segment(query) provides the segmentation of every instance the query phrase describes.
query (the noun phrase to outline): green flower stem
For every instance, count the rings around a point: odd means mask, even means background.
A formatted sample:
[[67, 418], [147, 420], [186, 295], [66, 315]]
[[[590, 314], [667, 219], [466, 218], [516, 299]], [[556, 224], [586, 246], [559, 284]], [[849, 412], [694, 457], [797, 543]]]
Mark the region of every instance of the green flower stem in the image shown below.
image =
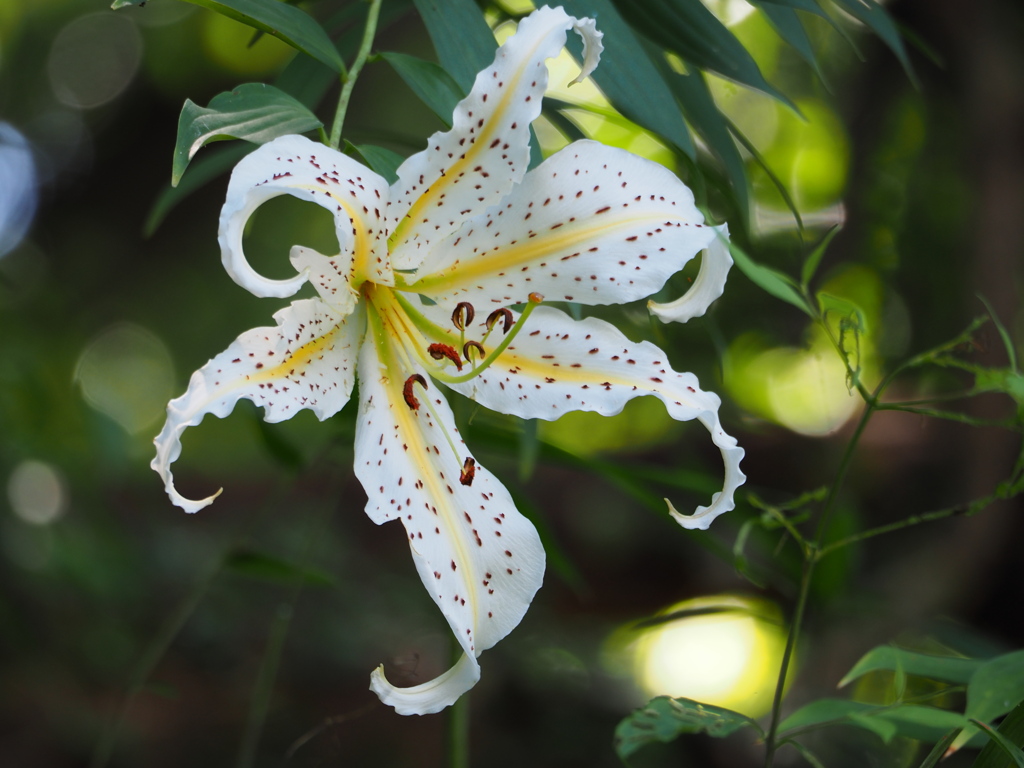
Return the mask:
[[452, 768], [469, 768], [470, 764], [469, 751], [470, 719], [469, 694], [465, 693], [450, 707], [449, 722], [449, 763]]
[[382, 0], [372, 0], [368, 13], [362, 41], [355, 60], [347, 74], [342, 76], [342, 88], [332, 128], [329, 145], [331, 148], [338, 149], [340, 144], [342, 128], [353, 88], [360, 73], [369, 56], [376, 31]]

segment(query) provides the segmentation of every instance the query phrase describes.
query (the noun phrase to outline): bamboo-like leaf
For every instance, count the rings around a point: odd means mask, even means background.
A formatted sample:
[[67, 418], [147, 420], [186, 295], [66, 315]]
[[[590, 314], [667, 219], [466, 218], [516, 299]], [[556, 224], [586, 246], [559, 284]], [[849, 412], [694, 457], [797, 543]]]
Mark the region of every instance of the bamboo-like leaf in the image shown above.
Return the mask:
[[832, 240], [841, 229], [841, 225], [833, 225], [811, 252], [805, 260], [801, 272], [801, 283], [806, 288], [814, 276]]
[[397, 170], [405, 158], [393, 151], [379, 146], [367, 144], [355, 145], [346, 141], [347, 154], [353, 149], [372, 170], [382, 176], [390, 183], [394, 183], [397, 179]]
[[835, 0], [838, 6], [874, 31], [889, 48], [894, 52], [908, 76], [915, 86], [919, 85], [902, 39], [898, 30], [887, 10], [874, 0]]
[[735, 81], [766, 93], [798, 111], [791, 100], [767, 82], [750, 53], [703, 3], [686, 0], [634, 0], [628, 4], [630, 23], [657, 44], [680, 55], [686, 62], [701, 69], [715, 72]]
[[799, 230], [803, 231], [803, 221], [797, 206], [785, 185], [770, 166], [766, 159], [753, 143], [740, 130], [733, 122], [723, 115], [723, 119], [727, 125], [731, 133], [762, 169], [777, 190], [794, 217]]
[[876, 647], [863, 656], [843, 678], [839, 683], [839, 687], [843, 687], [859, 677], [874, 671], [894, 671], [901, 668], [906, 674], [957, 684], [966, 684], [974, 673], [982, 666], [983, 660], [949, 656], [940, 656], [915, 652], [888, 645]]
[[[1007, 741], [1018, 748], [1024, 745], [1024, 702], [1020, 702], [1004, 719], [998, 729], [999, 734]], [[1001, 744], [993, 739], [982, 749], [971, 768], [1007, 768], [1007, 758]], [[922, 768], [930, 768], [930, 766], [922, 766]]]
[[465, 95], [461, 88], [441, 66], [406, 54], [385, 52], [380, 54], [417, 96], [422, 101], [450, 128], [452, 124], [452, 117], [457, 104]]
[[1011, 759], [1017, 768], [1024, 768], [1024, 754], [1019, 747], [1004, 735], [995, 729], [983, 722], [972, 718], [971, 723], [985, 733], [989, 738], [1005, 756]]
[[[344, 73], [346, 69], [340, 54], [323, 28], [310, 16], [299, 8], [277, 0], [181, 0], [210, 10], [276, 37], [296, 49], [320, 61], [337, 73]], [[146, 0], [115, 0], [111, 7], [116, 9], [130, 5], [140, 5]]]
[[815, 54], [809, 37], [794, 8], [772, 3], [765, 3], [760, 7], [772, 26], [782, 39], [795, 49], [800, 56], [811, 66], [817, 76], [827, 88], [828, 84]]
[[799, 292], [792, 279], [783, 273], [755, 262], [734, 242], [730, 242], [730, 251], [733, 256], [736, 266], [753, 282], [768, 293], [779, 299], [795, 306], [813, 317], [813, 313]]
[[497, 44], [479, 8], [473, 0], [413, 0], [427, 29], [442, 67], [446, 70], [465, 93], [470, 93], [477, 73], [485, 69], [493, 60]]
[[[993, 658], [985, 662], [975, 673], [968, 684], [966, 714], [968, 718], [984, 722], [988, 722], [1007, 713], [1024, 701], [1024, 649]], [[954, 743], [953, 748], [958, 749], [968, 742], [978, 731], [976, 724], [964, 729]]]
[[190, 165], [191, 169], [175, 188], [169, 184], [158, 195], [143, 225], [143, 233], [145, 237], [151, 236], [171, 211], [183, 200], [191, 194], [230, 169], [243, 157], [255, 148], [248, 143], [234, 145], [206, 155]]
[[625, 759], [644, 746], [657, 742], [669, 742], [686, 733], [705, 733], [713, 737], [723, 738], [744, 728], [753, 728], [762, 736], [762, 731], [755, 721], [737, 712], [687, 699], [663, 696], [655, 698], [620, 722], [616, 729], [615, 744], [619, 758]]
[[[693, 160], [696, 156], [695, 147], [669, 87], [635, 35], [610, 0], [564, 0], [562, 4], [568, 12], [578, 17], [587, 16], [598, 20], [599, 28], [604, 34], [601, 61], [593, 76], [597, 83], [616, 109], [629, 119], [661, 136]], [[581, 44], [577, 36], [570, 36], [567, 47], [579, 58]]]
[[685, 75], [673, 72], [667, 77], [670, 87], [678, 98], [686, 118], [707, 145], [712, 154], [720, 161], [733, 192], [737, 207], [745, 219], [749, 218], [750, 202], [749, 188], [744, 162], [730, 132], [725, 118], [719, 110], [701, 72], [694, 71]]
[[187, 166], [198, 150], [209, 142], [230, 139], [243, 139], [260, 145], [283, 135], [303, 133], [322, 127], [322, 123], [313, 113], [297, 100], [275, 87], [260, 83], [249, 83], [215, 96], [205, 108], [187, 99], [179, 117], [177, 137], [172, 168], [172, 186], [177, 186]]

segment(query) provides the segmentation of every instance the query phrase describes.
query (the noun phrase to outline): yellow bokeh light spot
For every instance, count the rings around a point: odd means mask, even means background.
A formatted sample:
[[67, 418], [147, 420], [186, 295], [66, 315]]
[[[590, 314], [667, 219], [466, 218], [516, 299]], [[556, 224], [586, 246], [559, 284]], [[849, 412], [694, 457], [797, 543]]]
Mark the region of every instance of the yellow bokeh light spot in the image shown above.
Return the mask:
[[[768, 601], [739, 596], [721, 595], [693, 599], [675, 605], [661, 613], [667, 620], [645, 631], [634, 647], [634, 672], [637, 682], [648, 697], [664, 695], [689, 698], [706, 704], [724, 707], [757, 718], [770, 710], [786, 640], [786, 635], [778, 608]], [[667, 618], [676, 613], [683, 614], [678, 618]]]

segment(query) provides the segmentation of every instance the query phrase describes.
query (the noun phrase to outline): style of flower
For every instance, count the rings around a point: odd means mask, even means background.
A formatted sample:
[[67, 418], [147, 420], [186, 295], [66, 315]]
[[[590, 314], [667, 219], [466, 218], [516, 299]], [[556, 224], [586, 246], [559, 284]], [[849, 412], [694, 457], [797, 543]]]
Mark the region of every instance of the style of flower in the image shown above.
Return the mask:
[[[594, 23], [545, 6], [524, 19], [455, 111], [452, 130], [430, 137], [427, 149], [403, 162], [394, 185], [337, 151], [295, 135], [276, 139], [255, 150], [233, 169], [218, 235], [225, 269], [237, 283], [257, 296], [287, 297], [310, 281], [319, 296], [295, 301], [274, 315], [277, 326], [249, 330], [192, 376], [186, 394], [171, 402], [153, 463], [173, 503], [192, 513], [212, 503], [220, 492], [195, 502], [176, 491], [169, 465], [179, 457], [181, 433], [210, 414], [224, 418], [243, 397], [263, 407], [268, 423], [287, 419], [303, 408], [326, 420], [346, 405], [358, 377], [360, 398], [355, 441], [355, 472], [368, 496], [366, 512], [375, 523], [402, 520], [419, 575], [465, 652], [453, 667], [433, 681], [403, 689], [390, 684], [381, 666], [371, 674], [371, 689], [401, 714], [436, 712], [452, 703], [479, 679], [478, 656], [517, 626], [542, 582], [545, 555], [535, 529], [516, 509], [508, 490], [468, 452], [437, 382], [501, 413], [552, 420], [574, 409], [616, 415], [630, 398], [654, 394], [676, 420], [701, 420], [724, 456], [724, 489], [689, 517], [671, 511], [685, 528], [706, 528], [715, 516], [733, 508], [733, 492], [745, 479], [738, 466], [743, 452], [719, 425], [717, 395], [703, 392], [692, 374], [673, 371], [663, 351], [648, 342], [633, 343], [604, 320], [577, 320], [540, 302], [549, 299], [591, 305], [627, 302], [651, 295], [700, 250], [707, 249], [695, 286], [676, 304], [650, 306], [668, 320], [700, 315], [721, 292], [730, 262], [722, 231], [704, 224], [690, 192], [667, 168], [593, 141], [577, 141], [528, 172], [530, 122], [539, 115], [547, 80], [546, 60], [560, 52], [570, 28], [586, 43], [580, 81], [596, 67], [603, 45]], [[282, 193], [313, 202], [333, 213], [341, 253], [328, 257], [296, 245], [289, 256], [298, 274], [287, 280], [266, 279], [249, 266], [243, 248], [243, 228], [257, 206]]]

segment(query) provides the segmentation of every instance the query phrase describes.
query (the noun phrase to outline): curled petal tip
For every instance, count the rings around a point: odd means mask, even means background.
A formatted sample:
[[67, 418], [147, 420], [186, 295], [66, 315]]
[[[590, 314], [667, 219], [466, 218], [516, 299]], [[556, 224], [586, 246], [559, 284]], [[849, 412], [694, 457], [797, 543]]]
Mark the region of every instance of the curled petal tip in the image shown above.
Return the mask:
[[479, 679], [480, 669], [475, 657], [464, 653], [459, 661], [449, 670], [433, 680], [416, 686], [401, 688], [392, 685], [385, 676], [383, 663], [371, 673], [370, 688], [380, 699], [383, 703], [394, 708], [397, 713], [403, 715], [420, 715], [436, 713], [451, 705], [463, 694], [473, 687]]
[[591, 18], [575, 19], [574, 28], [584, 42], [584, 60], [582, 64], [580, 73], [568, 85], [573, 85], [581, 82], [592, 73], [599, 63], [600, 56], [603, 51], [603, 33], [597, 30], [595, 20]]
[[733, 261], [729, 251], [729, 234], [727, 225], [723, 225], [713, 228], [716, 234], [704, 251], [699, 272], [690, 289], [682, 296], [674, 301], [661, 304], [650, 300], [647, 304], [649, 311], [664, 322], [684, 322], [703, 315], [711, 304], [723, 293], [727, 277]]

